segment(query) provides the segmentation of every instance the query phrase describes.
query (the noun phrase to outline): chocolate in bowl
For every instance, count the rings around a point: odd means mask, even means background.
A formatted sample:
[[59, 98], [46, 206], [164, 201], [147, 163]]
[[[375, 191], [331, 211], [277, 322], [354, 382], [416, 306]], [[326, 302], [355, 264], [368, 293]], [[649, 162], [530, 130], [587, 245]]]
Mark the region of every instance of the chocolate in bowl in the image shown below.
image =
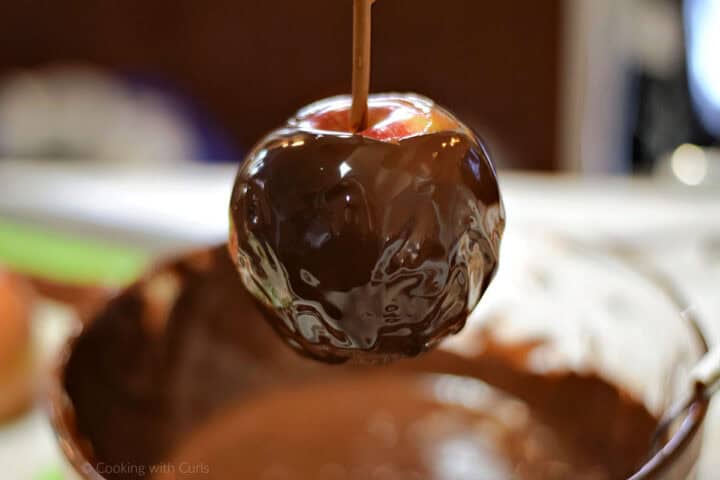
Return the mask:
[[697, 401], [685, 421], [657, 456], [643, 466], [659, 412], [651, 413], [638, 394], [616, 386], [591, 371], [556, 370], [538, 374], [527, 367], [546, 342], [500, 342], [472, 322], [454, 342], [419, 358], [381, 368], [322, 365], [295, 355], [276, 337], [242, 287], [223, 246], [160, 266], [116, 298], [70, 343], [62, 362], [51, 397], [51, 412], [64, 454], [84, 478], [137, 478], [144, 474], [160, 478], [464, 478], [629, 478], [685, 478], [697, 459], [706, 401]]

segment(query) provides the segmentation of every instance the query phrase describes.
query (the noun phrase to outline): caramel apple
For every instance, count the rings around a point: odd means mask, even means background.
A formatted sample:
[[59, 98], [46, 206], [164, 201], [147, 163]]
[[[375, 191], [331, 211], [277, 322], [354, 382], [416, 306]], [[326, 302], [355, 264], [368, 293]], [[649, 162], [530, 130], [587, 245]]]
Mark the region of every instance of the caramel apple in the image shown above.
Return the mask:
[[350, 126], [350, 96], [325, 99], [302, 109], [283, 126], [259, 142], [240, 167], [232, 193], [230, 251], [247, 289], [265, 308], [270, 323], [293, 349], [325, 361], [381, 362], [422, 353], [446, 335], [460, 331], [469, 312], [477, 305], [495, 272], [505, 215], [493, 165], [480, 139], [451, 114], [428, 99], [414, 94], [371, 95], [368, 101], [367, 128], [352, 133]]

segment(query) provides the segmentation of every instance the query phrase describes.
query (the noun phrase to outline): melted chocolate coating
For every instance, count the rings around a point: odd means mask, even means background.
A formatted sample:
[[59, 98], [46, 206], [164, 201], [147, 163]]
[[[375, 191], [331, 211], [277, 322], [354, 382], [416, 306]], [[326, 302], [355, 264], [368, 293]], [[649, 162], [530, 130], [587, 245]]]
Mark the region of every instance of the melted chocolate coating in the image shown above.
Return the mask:
[[238, 171], [231, 202], [231, 252], [247, 289], [266, 306], [269, 321], [290, 346], [301, 352], [328, 362], [380, 362], [421, 353], [442, 338], [461, 329], [469, 312], [476, 306], [496, 271], [500, 240], [504, 226], [504, 213], [494, 167], [480, 140], [464, 128], [415, 136], [391, 143], [356, 135], [311, 130], [295, 119], [284, 128], [270, 134], [253, 151]]

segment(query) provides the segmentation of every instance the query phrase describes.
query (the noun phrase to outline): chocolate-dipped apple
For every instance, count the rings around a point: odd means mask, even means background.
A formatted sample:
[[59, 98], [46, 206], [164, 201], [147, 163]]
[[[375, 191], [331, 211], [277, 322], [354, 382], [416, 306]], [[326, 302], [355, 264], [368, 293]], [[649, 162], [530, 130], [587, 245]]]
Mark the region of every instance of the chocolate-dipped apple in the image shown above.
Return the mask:
[[231, 203], [231, 254], [236, 261], [245, 286], [270, 312], [269, 318], [281, 335], [295, 348], [325, 360], [385, 360], [393, 357], [416, 355], [446, 335], [458, 331], [486, 289], [496, 269], [499, 245], [504, 223], [504, 214], [493, 165], [480, 140], [445, 110], [417, 95], [376, 95], [369, 98], [368, 128], [353, 134], [349, 128], [350, 97], [329, 98], [304, 108], [283, 127], [271, 133], [255, 147], [238, 172]]
[[[266, 309], [270, 323], [295, 350], [325, 361], [383, 362], [404, 356], [416, 356], [445, 336], [461, 330], [468, 314], [477, 304], [495, 273], [504, 221], [504, 212], [493, 164], [480, 139], [450, 113], [423, 96], [412, 94], [369, 95], [359, 87], [367, 72], [354, 71], [353, 96], [332, 97], [307, 106], [256, 145], [240, 167], [233, 190], [230, 211], [231, 226], [229, 248], [246, 288]], [[356, 41], [359, 30], [356, 10]]]

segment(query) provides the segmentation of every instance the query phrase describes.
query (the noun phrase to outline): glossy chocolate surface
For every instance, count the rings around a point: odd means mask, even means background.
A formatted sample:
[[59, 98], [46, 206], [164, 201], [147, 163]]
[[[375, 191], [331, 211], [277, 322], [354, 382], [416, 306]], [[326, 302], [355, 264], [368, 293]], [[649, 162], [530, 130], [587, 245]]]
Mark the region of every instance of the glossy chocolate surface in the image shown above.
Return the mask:
[[[76, 340], [61, 378], [66, 395], [54, 399], [55, 423], [62, 439], [61, 445], [80, 473], [92, 467], [110, 480], [145, 478], [138, 472], [173, 467], [176, 478], [221, 479], [252, 478], [379, 478], [466, 479], [485, 478], [480, 473], [495, 472], [498, 478], [535, 479], [539, 478], [606, 479], [624, 478], [639, 466], [649, 449], [649, 437], [657, 421], [641, 404], [597, 376], [568, 373], [541, 376], [520, 368], [537, 345], [503, 346], [489, 337], [476, 338], [486, 348], [478, 355], [464, 356], [442, 349], [386, 367], [332, 366], [299, 357], [286, 347], [263, 320], [252, 297], [245, 292], [224, 247], [188, 256], [156, 269], [109, 303]], [[135, 466], [133, 471], [109, 470], [114, 465]]]
[[[481, 141], [446, 112], [422, 97], [407, 97], [428, 114], [438, 131], [427, 128], [416, 135], [390, 142], [336, 131], [318, 130], [322, 123], [307, 120], [326, 104], [344, 100], [335, 98], [309, 107], [258, 144], [239, 170], [231, 201], [231, 251], [247, 289], [266, 306], [268, 320], [286, 341], [298, 351], [326, 361], [380, 362], [419, 354], [447, 335], [461, 330], [469, 312], [476, 306], [496, 271], [500, 240], [504, 226], [504, 212], [494, 168]], [[379, 95], [370, 101], [372, 117], [373, 102], [388, 101]]]
[[[474, 378], [453, 375], [383, 372], [266, 391], [238, 403], [188, 437], [174, 453], [169, 463], [205, 470], [180, 476], [189, 479], [271, 478], [301, 480], [331, 479], [506, 480], [610, 480], [627, 478], [640, 467], [648, 448], [649, 439], [656, 422], [641, 406], [623, 398], [617, 390], [594, 377], [566, 377], [548, 381], [525, 402]], [[573, 404], [561, 397], [570, 393]], [[517, 375], [510, 381], [519, 382], [523, 375]], [[567, 408], [569, 412], [558, 415], [559, 409]]]

